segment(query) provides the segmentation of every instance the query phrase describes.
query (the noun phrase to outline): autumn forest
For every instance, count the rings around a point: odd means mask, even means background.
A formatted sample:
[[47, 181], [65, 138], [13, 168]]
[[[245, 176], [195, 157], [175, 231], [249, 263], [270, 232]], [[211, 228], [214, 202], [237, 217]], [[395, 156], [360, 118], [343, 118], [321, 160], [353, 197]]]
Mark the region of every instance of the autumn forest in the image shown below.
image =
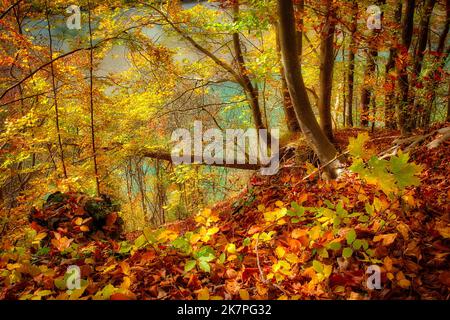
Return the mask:
[[[0, 0], [0, 300], [429, 300], [450, 299], [450, 37], [450, 0], [219, 0], [215, 1], [145, 0]], [[263, 315], [266, 309], [243, 309], [241, 314]]]

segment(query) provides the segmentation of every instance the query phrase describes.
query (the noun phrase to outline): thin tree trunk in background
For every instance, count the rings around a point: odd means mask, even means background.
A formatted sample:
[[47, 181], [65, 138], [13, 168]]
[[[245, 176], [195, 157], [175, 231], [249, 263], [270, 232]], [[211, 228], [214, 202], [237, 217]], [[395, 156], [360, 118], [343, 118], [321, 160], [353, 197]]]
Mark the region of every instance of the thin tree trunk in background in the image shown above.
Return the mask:
[[353, 109], [354, 87], [354, 79], [355, 63], [356, 43], [355, 34], [357, 30], [358, 5], [357, 1], [353, 1], [352, 9], [353, 12], [351, 30], [351, 36], [349, 48], [349, 61], [348, 80], [347, 78], [348, 86], [348, 95], [347, 120], [346, 122], [348, 126], [353, 127], [354, 123], [353, 122]]
[[409, 80], [407, 68], [408, 66], [408, 56], [413, 34], [413, 29], [415, 6], [415, 0], [407, 0], [404, 17], [402, 23], [403, 27], [402, 32], [402, 45], [401, 52], [398, 52], [402, 62], [397, 64], [399, 94], [398, 105], [399, 110], [398, 115], [398, 125], [401, 131], [402, 135], [408, 134], [411, 130], [408, 126], [408, 119], [410, 115], [408, 111]]
[[363, 85], [361, 93], [361, 102], [360, 100], [361, 109], [360, 120], [361, 126], [366, 127], [369, 125], [369, 121], [370, 115], [369, 117], [370, 104], [372, 96], [373, 86], [369, 83], [374, 80], [372, 78], [374, 75], [376, 68], [376, 64], [375, 60], [378, 55], [378, 50], [371, 49], [368, 54], [366, 67], [364, 75]]
[[447, 82], [449, 82], [447, 98], [447, 112], [446, 121], [449, 122], [450, 122], [450, 81]]
[[296, 2], [294, 6], [295, 12], [298, 16], [297, 25], [298, 26], [296, 34], [297, 34], [297, 48], [299, 56], [299, 60], [300, 68], [301, 68], [303, 60], [302, 58], [303, 52], [303, 35], [304, 19], [305, 5], [304, 0], [298, 0], [300, 1]]
[[320, 124], [322, 129], [331, 142], [333, 139], [333, 132], [331, 114], [331, 101], [333, 82], [334, 61], [335, 57], [334, 50], [334, 38], [336, 23], [335, 9], [332, 0], [328, 0], [325, 4], [327, 8], [324, 27], [322, 32], [320, 48], [320, 93], [319, 104]]
[[[370, 104], [372, 100], [373, 96], [374, 87], [373, 83], [375, 82], [374, 80], [376, 68], [376, 60], [378, 56], [379, 38], [382, 29], [374, 29], [371, 33], [368, 43], [367, 63], [365, 69], [362, 89], [361, 94], [361, 115], [360, 113], [361, 121], [361, 125], [366, 128], [369, 124], [370, 116]], [[386, 3], [386, 0], [379, 0], [375, 3], [378, 5], [382, 5]], [[372, 105], [376, 108], [376, 102]], [[375, 123], [375, 118], [371, 120]], [[379, 18], [382, 19], [383, 15]], [[375, 111], [372, 113], [375, 114]]]
[[94, 115], [93, 86], [93, 48], [91, 18], [91, 10], [90, 1], [88, 1], [88, 24], [89, 30], [90, 52], [90, 66], [89, 70], [90, 82], [90, 117], [91, 141], [93, 157], [94, 171], [96, 186], [96, 192], [99, 197], [100, 193], [100, 185], [98, 172], [97, 157], [95, 139]]
[[307, 92], [302, 75], [300, 71], [297, 48], [296, 40], [295, 20], [292, 0], [278, 0], [278, 16], [280, 20], [280, 40], [283, 62], [286, 73], [286, 78], [289, 91], [297, 118], [308, 143], [314, 150], [322, 164], [330, 163], [326, 169], [332, 179], [337, 177], [339, 161], [337, 160], [333, 162], [337, 155], [337, 151], [333, 145], [321, 129], [314, 115]]
[[[218, 57], [212, 52], [201, 45], [181, 29], [179, 28], [177, 23], [172, 22], [166, 14], [157, 7], [149, 3], [148, 6], [160, 14], [165, 21], [182, 37], [192, 45], [195, 49], [203, 54], [231, 75], [236, 82], [241, 86], [251, 107], [254, 123], [257, 129], [266, 129], [263, 123], [258, 98], [258, 89], [252, 85], [245, 66], [245, 62], [243, 57], [239, 34], [233, 34], [233, 41], [237, 62], [240, 67], [239, 73], [229, 64]], [[239, 3], [235, 2], [233, 7], [239, 14]], [[268, 139], [270, 142], [270, 133], [268, 133]], [[236, 12], [234, 12], [235, 20], [237, 17]]]
[[[232, 37], [233, 37], [233, 43], [234, 47], [235, 55], [239, 68], [239, 74], [242, 81], [243, 86], [247, 96], [252, 110], [253, 118], [255, 123], [256, 129], [267, 129], [263, 123], [262, 116], [260, 108], [259, 99], [259, 94], [257, 86], [253, 85], [248, 75], [249, 73], [246, 67], [241, 45], [239, 33], [235, 32]], [[236, 23], [239, 18], [239, 1], [235, 0], [233, 7], [233, 19]]]
[[[428, 127], [430, 123], [431, 119], [431, 115], [433, 108], [433, 104], [436, 98], [436, 92], [439, 85], [439, 67], [444, 69], [446, 60], [449, 55], [449, 50], [450, 48], [446, 50], [445, 47], [447, 42], [446, 40], [449, 32], [450, 26], [450, 0], [446, 0], [446, 22], [443, 29], [442, 33], [440, 35], [437, 50], [436, 48], [437, 57], [434, 58], [434, 64], [433, 62], [434, 69], [430, 76], [431, 80], [427, 83], [428, 85], [429, 98], [425, 107], [423, 117], [421, 121], [424, 127]], [[449, 119], [447, 115], [447, 122]]]
[[282, 91], [283, 104], [283, 108], [288, 129], [291, 132], [299, 132], [301, 131], [299, 123], [297, 119], [291, 99], [287, 85], [285, 71], [282, 63], [280, 43], [279, 34], [279, 27], [276, 23], [276, 44], [277, 54], [280, 60], [281, 89]]
[[[54, 65], [51, 61], [50, 65], [52, 80], [52, 88], [54, 100], [55, 112], [55, 121], [57, 133], [59, 150], [61, 162], [64, 178], [68, 179], [67, 178], [67, 173], [64, 156], [60, 126], [59, 119], [59, 114], [56, 81], [55, 76]], [[50, 60], [54, 59], [53, 58], [53, 49], [52, 36], [49, 15], [49, 11], [48, 2], [46, 2], [46, 13], [48, 32], [49, 38], [49, 42]]]
[[[384, 115], [385, 119], [385, 127], [388, 129], [395, 129], [397, 124], [395, 120], [395, 95], [396, 85], [395, 76], [392, 72], [395, 68], [395, 63], [397, 58], [398, 52], [392, 43], [390, 50], [389, 59], [386, 65], [385, 80], [385, 90], [386, 90]], [[398, 0], [397, 5], [394, 16], [396, 22], [400, 22], [402, 15], [402, 0]]]
[[424, 7], [420, 24], [417, 47], [414, 57], [414, 71], [412, 76], [411, 87], [411, 93], [409, 97], [408, 103], [411, 114], [414, 114], [409, 118], [408, 126], [412, 129], [420, 125], [419, 121], [423, 116], [424, 111], [423, 109], [423, 105], [419, 103], [415, 105], [415, 91], [420, 87], [424, 87], [421, 85], [420, 76], [423, 65], [423, 61], [428, 40], [429, 30], [430, 21], [432, 12], [436, 3], [436, 0], [427, 0], [424, 5]]
[[[346, 68], [343, 68], [343, 93], [342, 91], [343, 101], [342, 124], [344, 129], [346, 126], [346, 116], [347, 98], [347, 91], [346, 93], [347, 87], [347, 72]], [[345, 33], [344, 36], [342, 47], [342, 57], [343, 61], [342, 62], [345, 67], [346, 64], [346, 57], [345, 53], [346, 49], [345, 44]]]

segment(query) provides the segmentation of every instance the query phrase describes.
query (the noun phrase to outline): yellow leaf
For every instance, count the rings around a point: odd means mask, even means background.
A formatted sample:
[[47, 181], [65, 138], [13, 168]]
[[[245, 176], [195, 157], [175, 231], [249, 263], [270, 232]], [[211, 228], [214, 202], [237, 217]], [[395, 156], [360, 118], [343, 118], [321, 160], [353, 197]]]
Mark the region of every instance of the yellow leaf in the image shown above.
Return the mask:
[[123, 279], [123, 281], [120, 287], [125, 290], [128, 290], [131, 284], [131, 280], [130, 277], [126, 276]]
[[309, 231], [304, 229], [300, 229], [296, 228], [298, 229], [294, 229], [291, 234], [292, 238], [297, 239], [303, 236], [306, 236], [308, 232]]
[[210, 297], [208, 288], [204, 288], [197, 291], [197, 299], [200, 300], [209, 300]]
[[228, 244], [227, 247], [227, 252], [231, 254], [235, 254], [236, 252], [236, 248], [235, 244]]
[[384, 261], [384, 265], [387, 271], [392, 271], [393, 265], [392, 259], [388, 258], [390, 257], [385, 257]]
[[405, 240], [408, 240], [409, 238], [408, 229], [407, 225], [403, 223], [399, 223], [396, 228], [400, 233]]
[[250, 300], [250, 297], [248, 291], [244, 289], [240, 289], [239, 292], [240, 298], [243, 300]]
[[410, 281], [406, 279], [401, 279], [403, 280], [398, 281], [398, 285], [403, 288], [406, 289], [410, 287], [411, 283]]
[[283, 258], [286, 252], [284, 248], [280, 246], [278, 246], [275, 251], [276, 254], [278, 258], [281, 258], [279, 259]]
[[280, 208], [282, 208], [284, 206], [283, 202], [278, 200], [279, 201], [276, 201], [275, 205]]
[[119, 264], [122, 270], [123, 274], [128, 275], [130, 274], [130, 268], [129, 264], [125, 261], [123, 261]]
[[257, 206], [258, 211], [263, 212], [265, 211], [265, 206], [261, 204]]
[[298, 255], [292, 254], [294, 253], [290, 253], [286, 255], [285, 258], [288, 262], [293, 264], [298, 262], [299, 260], [297, 256]]
[[447, 239], [450, 238], [450, 228], [447, 224], [447, 226], [436, 226], [436, 230], [440, 233], [441, 236]]
[[218, 231], [219, 233], [219, 228], [217, 227], [213, 227], [209, 229], [208, 229], [206, 234], [209, 236], [216, 234]]
[[79, 226], [83, 223], [83, 219], [80, 217], [79, 217], [75, 219], [75, 224]]
[[89, 231], [89, 227], [85, 225], [82, 225], [80, 228], [81, 231], [84, 232], [88, 232]]

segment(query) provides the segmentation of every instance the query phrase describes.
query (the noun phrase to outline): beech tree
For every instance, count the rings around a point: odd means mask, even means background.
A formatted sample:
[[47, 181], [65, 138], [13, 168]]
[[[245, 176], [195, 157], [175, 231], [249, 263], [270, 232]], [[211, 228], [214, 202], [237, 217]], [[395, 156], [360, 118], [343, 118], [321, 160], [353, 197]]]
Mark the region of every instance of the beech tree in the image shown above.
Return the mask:
[[314, 115], [304, 82], [300, 69], [298, 57], [298, 52], [293, 3], [292, 0], [278, 0], [277, 5], [279, 18], [280, 32], [280, 41], [284, 67], [286, 74], [287, 84], [296, 115], [302, 130], [310, 146], [314, 149], [322, 164], [328, 164], [327, 170], [333, 178], [337, 176], [338, 161], [333, 161], [337, 155], [337, 151], [320, 127]]

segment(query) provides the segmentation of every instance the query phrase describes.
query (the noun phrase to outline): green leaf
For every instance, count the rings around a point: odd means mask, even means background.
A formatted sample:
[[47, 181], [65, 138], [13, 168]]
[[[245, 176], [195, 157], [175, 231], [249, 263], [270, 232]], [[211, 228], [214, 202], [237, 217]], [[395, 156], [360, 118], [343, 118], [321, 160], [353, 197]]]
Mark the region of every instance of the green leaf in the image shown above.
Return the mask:
[[399, 152], [397, 156], [391, 157], [390, 162], [390, 168], [395, 178], [397, 184], [400, 189], [403, 189], [410, 186], [416, 186], [420, 185], [420, 179], [416, 176], [421, 173], [422, 167], [413, 163], [408, 163], [409, 159], [409, 155], [406, 153]]
[[192, 248], [189, 241], [184, 237], [179, 237], [172, 242], [172, 246], [177, 249], [187, 254], [190, 253]]
[[323, 266], [321, 262], [316, 260], [313, 261], [313, 266], [314, 270], [318, 273], [322, 273], [323, 271]]
[[349, 141], [349, 147], [348, 145], [349, 154], [354, 157], [358, 158], [362, 158], [367, 155], [366, 154], [366, 150], [364, 147], [365, 143], [369, 140], [369, 134], [366, 132], [362, 133], [361, 133], [356, 137], [358, 138], [350, 138]]
[[346, 238], [347, 242], [348, 245], [352, 244], [355, 240], [357, 236], [355, 230], [353, 229], [351, 229], [347, 234]]
[[327, 199], [325, 201], [324, 199], [324, 204], [330, 209], [334, 209], [334, 206], [332, 202]]
[[225, 261], [226, 259], [226, 257], [225, 253], [222, 253], [219, 257], [219, 261], [222, 265]]
[[365, 204], [365, 208], [366, 212], [370, 215], [373, 215], [374, 214], [374, 210], [373, 206], [368, 203]]
[[339, 250], [341, 248], [341, 244], [338, 242], [331, 242], [333, 243], [329, 243], [327, 246], [328, 249], [333, 250]]
[[199, 261], [199, 267], [202, 271], [207, 272], [209, 273], [210, 271], [210, 264], [208, 262], [204, 261]]
[[197, 261], [195, 260], [188, 260], [190, 261], [186, 262], [184, 269], [185, 272], [187, 272], [191, 270], [196, 267]]
[[353, 252], [353, 250], [351, 248], [347, 247], [343, 249], [342, 256], [345, 258], [350, 258], [352, 256]]
[[137, 246], [135, 247], [140, 248], [144, 246], [147, 242], [147, 241], [144, 235], [142, 235], [138, 237], [134, 242], [134, 246]]
[[249, 246], [251, 243], [251, 239], [248, 237], [244, 239], [243, 242], [243, 246]]
[[363, 249], [366, 250], [368, 249], [369, 245], [367, 240], [361, 240]]
[[369, 221], [369, 217], [367, 215], [363, 215], [359, 217], [358, 220], [359, 222], [363, 222], [364, 223]]
[[203, 246], [195, 253], [195, 257], [198, 258], [202, 257], [206, 257], [210, 255], [215, 256], [215, 254], [214, 249], [209, 246]]
[[200, 261], [204, 261], [209, 262], [215, 259], [215, 256], [211, 254], [207, 254], [209, 255], [199, 257], [198, 261], [199, 260]]
[[317, 250], [318, 253], [320, 257], [324, 258], [328, 258], [329, 256], [328, 252], [325, 248], [321, 248]]
[[360, 249], [362, 245], [362, 241], [358, 239], [356, 239], [353, 243], [352, 245], [355, 250], [359, 250]]

